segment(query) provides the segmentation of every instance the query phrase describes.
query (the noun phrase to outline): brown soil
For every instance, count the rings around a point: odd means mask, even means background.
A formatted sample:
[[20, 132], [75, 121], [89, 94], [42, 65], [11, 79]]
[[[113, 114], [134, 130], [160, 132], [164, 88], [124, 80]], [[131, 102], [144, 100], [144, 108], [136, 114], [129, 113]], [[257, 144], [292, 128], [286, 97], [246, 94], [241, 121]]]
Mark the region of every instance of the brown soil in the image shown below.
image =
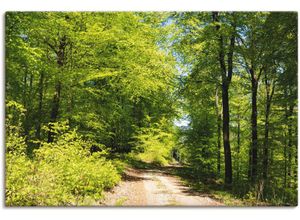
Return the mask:
[[111, 191], [106, 193], [105, 198], [101, 205], [104, 206], [223, 206], [223, 204], [209, 197], [209, 195], [200, 194], [192, 191], [189, 187], [185, 186], [177, 176], [170, 175], [157, 169], [140, 170], [134, 169], [128, 169], [123, 176], [123, 181]]

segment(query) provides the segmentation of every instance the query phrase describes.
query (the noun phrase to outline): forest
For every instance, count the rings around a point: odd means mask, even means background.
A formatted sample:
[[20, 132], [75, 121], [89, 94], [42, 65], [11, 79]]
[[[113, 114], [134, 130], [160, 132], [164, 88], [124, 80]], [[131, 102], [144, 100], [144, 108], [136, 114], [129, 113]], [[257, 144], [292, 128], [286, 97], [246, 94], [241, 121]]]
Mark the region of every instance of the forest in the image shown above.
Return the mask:
[[5, 206], [85, 206], [94, 205], [105, 199], [105, 194], [123, 181], [127, 168], [141, 169], [147, 167], [163, 168], [175, 164], [174, 172], [196, 191], [209, 193], [227, 206], [297, 206], [298, 171], [297, 126], [298, 103], [297, 98], [298, 40], [298, 14], [294, 12], [7, 12], [5, 17]]

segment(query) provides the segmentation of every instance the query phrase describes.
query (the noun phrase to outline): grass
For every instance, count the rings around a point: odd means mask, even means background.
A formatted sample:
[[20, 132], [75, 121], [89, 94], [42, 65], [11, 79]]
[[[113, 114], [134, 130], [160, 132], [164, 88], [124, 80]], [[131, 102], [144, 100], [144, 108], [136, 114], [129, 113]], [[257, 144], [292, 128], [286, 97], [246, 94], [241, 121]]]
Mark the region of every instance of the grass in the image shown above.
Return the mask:
[[122, 197], [120, 198], [116, 201], [115, 206], [123, 206], [124, 204], [128, 199], [127, 197]]
[[168, 206], [179, 206], [182, 204], [178, 203], [175, 199], [171, 199], [167, 202], [169, 202]]

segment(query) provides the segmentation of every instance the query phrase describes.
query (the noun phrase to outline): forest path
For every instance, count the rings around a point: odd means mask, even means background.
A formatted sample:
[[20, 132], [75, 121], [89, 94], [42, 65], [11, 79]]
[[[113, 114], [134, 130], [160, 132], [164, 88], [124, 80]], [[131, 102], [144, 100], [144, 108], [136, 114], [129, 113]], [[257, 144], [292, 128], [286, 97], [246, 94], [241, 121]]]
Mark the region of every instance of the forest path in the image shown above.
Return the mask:
[[167, 172], [163, 169], [128, 169], [125, 173], [123, 181], [110, 192], [106, 192], [105, 199], [101, 205], [108, 206], [223, 206], [223, 204], [209, 197], [209, 195], [204, 194], [200, 194], [191, 190], [189, 187], [183, 185], [182, 181], [178, 177]]

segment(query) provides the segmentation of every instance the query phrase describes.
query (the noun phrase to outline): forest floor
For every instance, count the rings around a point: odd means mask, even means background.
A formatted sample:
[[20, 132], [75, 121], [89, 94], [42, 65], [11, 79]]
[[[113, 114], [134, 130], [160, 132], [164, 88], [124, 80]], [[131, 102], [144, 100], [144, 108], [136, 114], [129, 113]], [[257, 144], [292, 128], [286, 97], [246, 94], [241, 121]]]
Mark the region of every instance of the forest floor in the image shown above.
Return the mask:
[[182, 168], [178, 165], [155, 168], [146, 168], [142, 169], [132, 168], [128, 168], [124, 174], [123, 179], [120, 184], [116, 186], [113, 190], [106, 192], [104, 201], [100, 204], [103, 206], [224, 206], [224, 204], [216, 199], [212, 198], [210, 194], [197, 192], [185, 184], [178, 176], [174, 174], [174, 170]]

